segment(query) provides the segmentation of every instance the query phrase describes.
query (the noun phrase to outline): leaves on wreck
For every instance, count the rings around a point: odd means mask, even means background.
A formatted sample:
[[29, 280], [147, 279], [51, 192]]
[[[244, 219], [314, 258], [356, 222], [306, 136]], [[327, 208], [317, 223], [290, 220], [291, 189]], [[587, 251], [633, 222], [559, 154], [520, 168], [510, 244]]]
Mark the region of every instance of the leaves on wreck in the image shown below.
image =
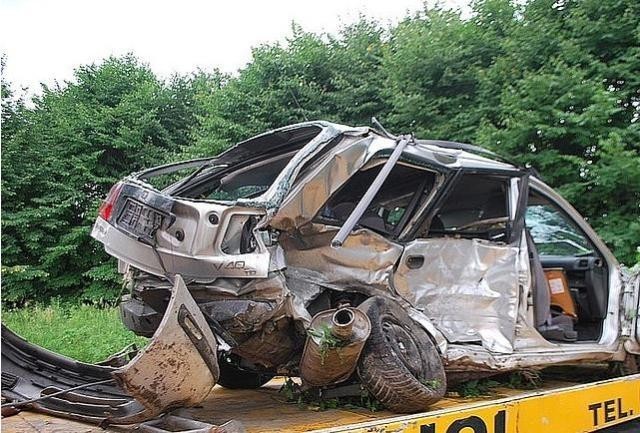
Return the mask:
[[503, 387], [515, 389], [525, 389], [527, 390], [539, 388], [542, 384], [543, 379], [539, 372], [531, 370], [523, 370], [521, 371], [516, 371], [488, 378], [471, 380], [463, 382], [455, 386], [452, 391], [463, 397], [478, 397], [492, 394], [496, 392], [496, 388]]
[[[333, 349], [338, 349], [347, 345], [350, 341], [346, 340], [342, 340], [336, 337], [333, 333], [331, 327], [326, 324], [322, 324], [318, 329], [309, 329], [307, 332], [309, 336], [318, 338], [318, 343], [321, 360], [321, 364], [324, 365], [328, 352]], [[339, 350], [337, 350], [338, 356], [340, 356]]]
[[436, 379], [421, 379], [420, 382], [424, 385], [432, 389], [436, 389], [440, 387], [441, 386], [441, 382], [439, 379], [435, 378]]
[[464, 382], [454, 387], [453, 391], [457, 393], [460, 397], [477, 397], [485, 395], [491, 394], [493, 389], [500, 386], [500, 382], [490, 379], [478, 379]]
[[360, 385], [358, 395], [336, 397], [334, 398], [325, 398], [321, 389], [310, 389], [304, 390], [299, 383], [291, 378], [287, 378], [279, 391], [286, 399], [289, 402], [297, 404], [300, 409], [324, 411], [324, 410], [337, 408], [354, 409], [358, 408], [362, 409], [366, 409], [372, 412], [383, 410], [384, 406], [369, 393], [364, 386]]
[[543, 378], [540, 372], [533, 370], [522, 370], [509, 373], [507, 386], [511, 388], [518, 389], [536, 389], [542, 386], [543, 382]]

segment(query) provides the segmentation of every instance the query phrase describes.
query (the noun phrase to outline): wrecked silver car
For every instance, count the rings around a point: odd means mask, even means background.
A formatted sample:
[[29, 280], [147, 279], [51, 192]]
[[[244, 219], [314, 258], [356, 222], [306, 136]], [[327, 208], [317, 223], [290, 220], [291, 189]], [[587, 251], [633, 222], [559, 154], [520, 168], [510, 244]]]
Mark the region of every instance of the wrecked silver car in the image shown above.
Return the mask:
[[[114, 374], [120, 386], [151, 412], [194, 402], [216, 383], [228, 388], [258, 388], [275, 375], [300, 376], [304, 387], [327, 387], [359, 380], [385, 407], [398, 412], [422, 411], [444, 395], [448, 383], [508, 371], [579, 362], [609, 362], [629, 372], [636, 370], [640, 345], [638, 277], [623, 276], [615, 258], [581, 216], [531, 170], [514, 165], [485, 150], [466, 144], [393, 135], [368, 127], [355, 128], [317, 121], [281, 128], [242, 142], [217, 157], [158, 167], [129, 176], [114, 186], [99, 211], [92, 235], [116, 258], [131, 290], [120, 305], [125, 326], [164, 345], [173, 340], [159, 337], [168, 320], [177, 321], [177, 333], [185, 343], [175, 370], [189, 374], [190, 400], [155, 401], [158, 389], [173, 389], [176, 379], [149, 349]], [[180, 322], [181, 310], [175, 300], [176, 292], [183, 296], [190, 325]], [[152, 186], [162, 176], [173, 180], [166, 188]], [[176, 174], [186, 169], [190, 173], [177, 179]]]

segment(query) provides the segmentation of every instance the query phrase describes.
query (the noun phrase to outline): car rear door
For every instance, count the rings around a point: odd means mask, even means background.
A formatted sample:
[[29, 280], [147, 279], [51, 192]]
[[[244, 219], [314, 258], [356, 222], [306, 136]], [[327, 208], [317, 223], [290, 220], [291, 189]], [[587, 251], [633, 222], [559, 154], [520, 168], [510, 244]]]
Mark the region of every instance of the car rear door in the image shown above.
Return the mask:
[[405, 243], [403, 254], [393, 274], [394, 289], [415, 307], [425, 313], [450, 342], [481, 342], [488, 350], [504, 353], [512, 352], [519, 301], [521, 270], [519, 237], [514, 231], [522, 232], [523, 224], [516, 224], [523, 214], [517, 211], [520, 185], [526, 186], [526, 176], [521, 178], [508, 175], [495, 175], [461, 172], [443, 188], [448, 190], [424, 215], [425, 221], [411, 239]]

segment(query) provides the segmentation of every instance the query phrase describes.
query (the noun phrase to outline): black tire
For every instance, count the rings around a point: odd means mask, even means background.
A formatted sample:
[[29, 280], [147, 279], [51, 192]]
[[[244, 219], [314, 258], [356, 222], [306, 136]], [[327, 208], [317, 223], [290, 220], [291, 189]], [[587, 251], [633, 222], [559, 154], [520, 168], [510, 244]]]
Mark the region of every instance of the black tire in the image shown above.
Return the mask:
[[427, 332], [409, 317], [401, 306], [391, 300], [381, 297], [372, 297], [359, 306], [369, 317], [372, 325], [371, 334], [366, 343], [359, 361], [357, 372], [362, 383], [377, 400], [390, 410], [402, 413], [411, 413], [425, 410], [444, 396], [447, 387], [445, 372], [439, 352]]
[[223, 387], [229, 389], [255, 389], [260, 387], [270, 381], [275, 376], [270, 374], [250, 371], [239, 368], [233, 361], [224, 356], [219, 358], [220, 376], [217, 383]]

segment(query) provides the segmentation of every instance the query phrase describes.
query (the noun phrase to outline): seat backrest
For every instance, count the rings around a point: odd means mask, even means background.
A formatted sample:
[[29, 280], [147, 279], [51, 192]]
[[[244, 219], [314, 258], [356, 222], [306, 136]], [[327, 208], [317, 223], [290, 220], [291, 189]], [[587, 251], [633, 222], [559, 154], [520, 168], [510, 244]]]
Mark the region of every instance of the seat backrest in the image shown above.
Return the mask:
[[527, 228], [526, 233], [527, 245], [529, 253], [530, 264], [532, 277], [532, 283], [534, 310], [535, 325], [537, 329], [549, 321], [551, 304], [550, 293], [548, 282], [538, 255], [537, 249]]

